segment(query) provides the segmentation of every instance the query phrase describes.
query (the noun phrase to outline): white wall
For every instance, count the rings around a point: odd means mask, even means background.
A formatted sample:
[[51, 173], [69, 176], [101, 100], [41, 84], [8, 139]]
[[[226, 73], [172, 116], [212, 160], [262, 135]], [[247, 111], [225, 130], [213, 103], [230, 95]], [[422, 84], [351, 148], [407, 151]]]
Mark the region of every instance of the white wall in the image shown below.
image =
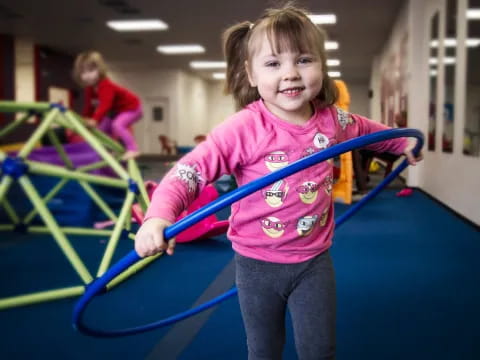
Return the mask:
[[[370, 81], [370, 88], [373, 91], [373, 95], [369, 102], [370, 117], [374, 120], [378, 121], [382, 121], [381, 104], [381, 86], [382, 74], [387, 74], [391, 81], [394, 74], [394, 70], [397, 71], [397, 68], [392, 68], [391, 59], [392, 56], [398, 56], [401, 43], [404, 36], [409, 33], [408, 28], [408, 9], [406, 4], [401, 10], [393, 26], [390, 36], [379, 55], [375, 58], [372, 64], [372, 75]], [[400, 174], [402, 178], [406, 179], [407, 184], [411, 186], [416, 185], [412, 178], [412, 174], [416, 169], [407, 168]], [[397, 89], [394, 96], [389, 99], [394, 105], [395, 113], [399, 112], [400, 106], [398, 99], [399, 95]], [[410, 106], [412, 94], [408, 89], [403, 91], [408, 95], [408, 101]], [[409, 127], [414, 127], [410, 118], [410, 109], [408, 109], [408, 117]], [[408, 79], [410, 75], [407, 64], [407, 74], [405, 75]], [[399, 159], [395, 165], [397, 165], [404, 159]], [[407, 49], [407, 54], [411, 53], [410, 49]], [[399, 60], [397, 57], [397, 66]], [[407, 80], [407, 87], [409, 82]]]
[[[457, 30], [459, 47], [457, 51], [456, 88], [455, 97], [454, 150], [452, 154], [441, 152], [440, 139], [437, 139], [436, 152], [424, 150], [425, 159], [420, 165], [409, 170], [407, 180], [410, 185], [418, 186], [457, 212], [480, 226], [480, 193], [479, 189], [480, 169], [480, 158], [462, 155], [465, 102], [465, 50], [463, 46], [465, 37], [465, 27], [460, 25]], [[445, 0], [416, 1], [410, 0], [404, 10], [400, 14], [388, 43], [373, 65], [372, 87], [374, 87], [374, 96], [379, 89], [378, 69], [385, 60], [389, 47], [394, 46], [396, 35], [403, 27], [407, 26], [409, 35], [408, 84], [408, 105], [409, 127], [418, 128], [426, 135], [428, 130], [428, 84], [429, 80], [428, 67], [428, 42], [430, 23], [430, 17], [435, 9], [441, 9], [440, 17], [445, 16]], [[438, 75], [437, 102], [440, 107], [443, 102], [444, 80], [441, 66]], [[375, 95], [371, 105], [373, 118], [379, 111], [380, 99]], [[442, 111], [437, 112], [437, 134], [441, 134], [443, 129]], [[459, 13], [459, 21], [465, 18], [466, 0], [458, 0], [461, 7]], [[446, 22], [441, 19], [440, 25], [443, 29]]]
[[371, 118], [370, 113], [370, 101], [368, 97], [369, 87], [367, 83], [362, 84], [358, 83], [349, 83], [347, 84], [350, 97], [351, 101], [349, 109], [350, 112], [358, 114], [367, 117]]
[[[382, 50], [374, 60], [372, 64], [372, 74], [370, 83], [370, 87], [373, 91], [373, 97], [370, 104], [370, 111], [373, 119], [381, 120], [381, 113], [380, 108], [381, 100], [380, 96], [381, 92], [381, 76], [384, 71], [390, 77], [394, 76], [390, 62], [390, 58], [398, 54], [402, 38], [408, 32], [408, 19], [407, 8], [405, 5], [401, 10], [393, 27], [390, 36]], [[398, 102], [395, 102], [395, 110], [398, 110]], [[410, 33], [409, 39], [413, 38]], [[407, 54], [411, 54], [409, 50]]]
[[31, 39], [20, 37], [16, 37], [14, 42], [15, 56], [15, 100], [19, 102], [35, 102], [35, 95], [34, 62], [34, 45]]
[[208, 122], [210, 129], [211, 129], [236, 112], [235, 108], [235, 104], [232, 96], [224, 94], [224, 81], [219, 81], [211, 83], [210, 88], [209, 107]]
[[[165, 128], [165, 134], [176, 141], [179, 146], [194, 146], [193, 138], [199, 134], [206, 134], [216, 125], [235, 112], [234, 104], [232, 98], [223, 94], [223, 81], [209, 81], [193, 74], [175, 70], [169, 70], [135, 67], [125, 64], [118, 63], [110, 65], [109, 76], [120, 84], [132, 90], [145, 101], [154, 98], [162, 98], [167, 99], [170, 105], [170, 115]], [[146, 130], [144, 122], [140, 121], [135, 127], [135, 136], [142, 150], [146, 148], [144, 134]]]
[[[127, 65], [121, 65], [109, 64], [109, 76], [121, 85], [131, 90], [139, 96], [144, 103], [156, 98], [161, 99], [166, 99], [169, 104], [170, 110], [164, 126], [166, 130], [161, 132], [165, 132], [168, 137], [176, 138], [180, 116], [179, 109], [180, 105], [179, 72], [175, 71], [136, 67], [132, 67]], [[154, 152], [147, 143], [148, 130], [146, 120], [140, 120], [134, 127], [134, 133], [141, 151], [149, 153]], [[148, 112], [150, 109], [143, 108]]]
[[178, 112], [179, 110], [178, 126], [176, 135], [176, 139], [179, 144], [188, 145], [192, 145], [194, 136], [201, 134], [206, 134], [209, 130], [207, 115], [208, 114], [209, 90], [208, 82], [200, 78], [181, 72], [179, 74], [179, 88], [181, 95], [178, 100], [179, 104]]

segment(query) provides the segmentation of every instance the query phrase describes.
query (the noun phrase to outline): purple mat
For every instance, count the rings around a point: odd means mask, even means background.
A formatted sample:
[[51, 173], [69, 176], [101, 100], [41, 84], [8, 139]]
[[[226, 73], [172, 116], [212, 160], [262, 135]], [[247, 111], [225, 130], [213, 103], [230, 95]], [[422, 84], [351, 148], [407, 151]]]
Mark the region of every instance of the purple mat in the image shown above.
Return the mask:
[[[103, 160], [87, 142], [78, 142], [80, 143], [66, 144], [63, 145], [65, 151], [75, 167], [79, 167], [94, 163]], [[45, 146], [40, 148], [39, 148], [32, 151], [27, 158], [29, 160], [63, 166], [64, 164], [54, 146]], [[100, 169], [90, 171], [89, 173], [108, 176], [117, 176], [109, 166]], [[10, 153], [11, 156], [15, 156], [17, 153]]]

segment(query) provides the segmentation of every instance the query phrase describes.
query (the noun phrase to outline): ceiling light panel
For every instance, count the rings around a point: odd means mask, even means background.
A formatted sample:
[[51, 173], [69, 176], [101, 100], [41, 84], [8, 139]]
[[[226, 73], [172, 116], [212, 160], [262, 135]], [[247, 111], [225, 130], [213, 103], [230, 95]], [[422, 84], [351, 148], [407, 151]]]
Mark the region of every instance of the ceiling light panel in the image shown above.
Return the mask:
[[342, 77], [341, 76], [341, 72], [339, 71], [328, 71], [328, 73], [329, 77], [334, 78]]
[[151, 19], [149, 20], [117, 20], [107, 21], [107, 26], [114, 30], [123, 32], [144, 31], [160, 31], [168, 29], [168, 25], [164, 22], [160, 20], [156, 19]]
[[480, 18], [480, 8], [474, 8], [470, 9], [467, 9], [466, 15], [467, 19], [472, 20], [479, 20]]
[[[454, 57], [444, 57], [443, 60], [443, 64], [448, 65], [452, 65], [456, 63], [456, 58]], [[438, 65], [438, 58], [429, 58], [429, 64], [432, 65]]]
[[202, 46], [198, 44], [189, 44], [187, 45], [162, 45], [157, 47], [157, 51], [163, 54], [169, 55], [186, 54], [193, 54], [204, 53], [206, 49]]
[[339, 66], [340, 64], [340, 60], [338, 59], [327, 59], [327, 66]]
[[191, 63], [190, 61], [190, 66], [195, 69], [215, 69], [226, 68], [227, 64], [223, 61], [192, 61]]
[[[465, 43], [467, 47], [475, 47], [480, 46], [480, 38], [467, 38]], [[444, 47], [456, 47], [457, 45], [457, 40], [454, 38], [445, 38], [444, 41]], [[430, 47], [435, 48], [439, 47], [439, 40], [435, 39], [430, 41]]]
[[337, 50], [339, 47], [339, 43], [335, 41], [326, 41], [324, 45], [325, 46], [325, 50]]
[[213, 79], [219, 80], [223, 80], [226, 79], [226, 74], [224, 73], [213, 73], [212, 75]]
[[312, 14], [308, 16], [313, 23], [318, 25], [327, 24], [335, 24], [336, 22], [336, 15], [334, 14]]

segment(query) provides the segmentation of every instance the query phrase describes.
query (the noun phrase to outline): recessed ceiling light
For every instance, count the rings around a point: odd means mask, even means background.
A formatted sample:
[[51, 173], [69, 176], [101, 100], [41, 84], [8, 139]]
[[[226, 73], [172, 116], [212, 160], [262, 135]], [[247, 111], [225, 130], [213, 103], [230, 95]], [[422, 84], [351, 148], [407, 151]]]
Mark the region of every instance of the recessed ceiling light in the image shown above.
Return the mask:
[[192, 61], [191, 63], [190, 61], [190, 66], [195, 69], [207, 69], [222, 68], [226, 68], [227, 64], [223, 61]]
[[204, 53], [206, 49], [202, 46], [197, 44], [190, 44], [188, 45], [162, 45], [157, 47], [157, 51], [161, 53], [169, 55], [180, 54], [187, 54]]
[[334, 41], [326, 41], [324, 45], [325, 46], [325, 50], [335, 50], [339, 48], [339, 46], [338, 42]]
[[470, 9], [467, 9], [466, 15], [467, 19], [472, 20], [476, 20], [480, 19], [480, 8], [474, 8]]
[[339, 71], [328, 71], [329, 78], [330, 77], [334, 78], [337, 77], [341, 77], [341, 72]]
[[334, 14], [314, 14], [310, 15], [307, 15], [314, 24], [335, 24], [336, 22], [336, 15]]
[[213, 72], [212, 77], [217, 80], [222, 80], [226, 79], [226, 74], [224, 73], [214, 73]]
[[160, 20], [156, 19], [151, 19], [147, 20], [117, 20], [107, 21], [107, 26], [117, 31], [157, 31], [164, 30], [168, 29], [168, 25], [164, 22]]
[[340, 60], [338, 59], [327, 59], [327, 66], [339, 66], [340, 64]]

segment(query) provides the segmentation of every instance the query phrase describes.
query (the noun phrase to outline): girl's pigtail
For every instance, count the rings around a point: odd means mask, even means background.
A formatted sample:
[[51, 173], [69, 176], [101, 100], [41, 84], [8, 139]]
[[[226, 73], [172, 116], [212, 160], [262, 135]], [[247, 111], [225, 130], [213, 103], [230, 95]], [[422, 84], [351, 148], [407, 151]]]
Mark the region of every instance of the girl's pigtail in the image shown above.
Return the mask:
[[72, 71], [72, 77], [75, 82], [80, 86], [83, 86], [83, 83], [81, 79], [81, 70], [86, 58], [84, 53], [80, 53], [76, 58], [74, 62], [73, 70]]
[[247, 59], [247, 47], [249, 35], [252, 25], [250, 22], [247, 21], [237, 24], [229, 28], [224, 32], [223, 39], [223, 49], [227, 64], [225, 91], [228, 94], [232, 94], [236, 102], [237, 108], [242, 108], [251, 102], [259, 98], [258, 91], [250, 86], [247, 73], [245, 67], [245, 63]]

